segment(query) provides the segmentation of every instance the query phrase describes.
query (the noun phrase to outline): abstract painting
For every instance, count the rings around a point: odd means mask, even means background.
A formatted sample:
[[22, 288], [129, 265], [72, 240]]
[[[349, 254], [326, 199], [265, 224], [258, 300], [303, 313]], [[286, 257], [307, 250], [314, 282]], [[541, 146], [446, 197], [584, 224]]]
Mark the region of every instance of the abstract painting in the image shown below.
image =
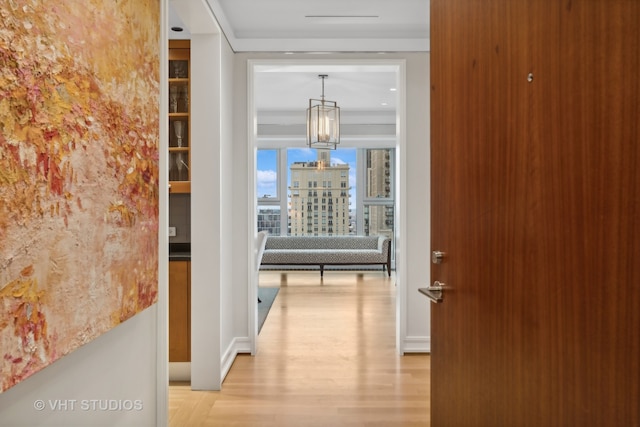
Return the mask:
[[156, 303], [158, 289], [159, 47], [160, 2], [156, 0], [83, 1], [49, 0], [2, 0], [0, 8], [0, 393]]

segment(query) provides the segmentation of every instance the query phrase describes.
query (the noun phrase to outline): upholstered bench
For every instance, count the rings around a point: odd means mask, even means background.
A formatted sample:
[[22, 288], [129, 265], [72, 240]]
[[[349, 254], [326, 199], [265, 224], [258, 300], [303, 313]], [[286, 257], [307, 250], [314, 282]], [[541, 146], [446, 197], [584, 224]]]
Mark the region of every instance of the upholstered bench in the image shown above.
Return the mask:
[[384, 236], [274, 236], [268, 235], [261, 262], [262, 265], [319, 265], [322, 278], [325, 265], [365, 265], [378, 264], [382, 265], [383, 271], [387, 270], [390, 277], [390, 263], [391, 255], [390, 246], [391, 240]]

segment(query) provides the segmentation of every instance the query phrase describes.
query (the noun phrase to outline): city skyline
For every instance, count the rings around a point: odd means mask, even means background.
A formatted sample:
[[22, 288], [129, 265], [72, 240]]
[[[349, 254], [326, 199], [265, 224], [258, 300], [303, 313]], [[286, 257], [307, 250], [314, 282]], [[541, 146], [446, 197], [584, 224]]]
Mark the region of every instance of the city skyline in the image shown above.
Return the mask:
[[[277, 149], [271, 150], [258, 150], [257, 157], [257, 194], [259, 198], [277, 196]], [[335, 149], [331, 151], [331, 164], [349, 164], [349, 184], [351, 188], [350, 192], [351, 198], [350, 205], [350, 209], [355, 209], [354, 202], [355, 190], [357, 185], [356, 172], [356, 148]], [[291, 164], [298, 162], [308, 162], [317, 160], [317, 150], [309, 148], [287, 148], [287, 188], [289, 188], [291, 181]]]

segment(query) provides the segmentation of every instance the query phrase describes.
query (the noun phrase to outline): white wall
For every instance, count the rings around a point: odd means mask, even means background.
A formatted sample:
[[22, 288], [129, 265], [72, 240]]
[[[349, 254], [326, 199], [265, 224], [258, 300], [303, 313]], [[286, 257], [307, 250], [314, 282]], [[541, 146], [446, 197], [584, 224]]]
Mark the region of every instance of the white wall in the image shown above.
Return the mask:
[[406, 160], [405, 170], [407, 175], [407, 184], [404, 193], [406, 200], [406, 219], [407, 225], [406, 252], [402, 258], [406, 264], [406, 306], [407, 318], [404, 342], [404, 352], [419, 352], [430, 351], [430, 303], [417, 289], [428, 285], [430, 280], [430, 141], [429, 54], [417, 54], [407, 61], [406, 73], [407, 79], [406, 98], [407, 112], [406, 119], [407, 123]]
[[[157, 331], [156, 327], [157, 305], [154, 305], [98, 338], [57, 361], [43, 370], [0, 395], [0, 426], [14, 427], [61, 426], [69, 427], [110, 426], [152, 427], [163, 424], [156, 416], [156, 345]], [[131, 404], [142, 405], [142, 409], [126, 410]], [[91, 400], [100, 400], [94, 407]], [[36, 408], [41, 402], [45, 409]]]
[[221, 238], [222, 252], [221, 298], [222, 304], [221, 340], [222, 350], [222, 373], [223, 379], [230, 368], [237, 353], [247, 350], [247, 340], [237, 325], [237, 314], [234, 301], [242, 298], [243, 293], [246, 294], [246, 269], [237, 271], [233, 268], [234, 250], [237, 243], [241, 238], [237, 233], [233, 225], [237, 220], [238, 216], [246, 213], [237, 211], [235, 200], [243, 197], [244, 192], [239, 193], [235, 191], [235, 180], [227, 177], [234, 176], [235, 164], [235, 148], [233, 138], [234, 103], [235, 95], [233, 90], [235, 78], [234, 71], [234, 53], [224, 38], [221, 45], [220, 71], [221, 75], [221, 145], [221, 167], [222, 187], [221, 196], [223, 227]]
[[[381, 56], [377, 54], [323, 55], [327, 60], [338, 59], [404, 59], [406, 63], [407, 86], [406, 97], [407, 112], [406, 117], [406, 161], [404, 172], [407, 178], [406, 185], [402, 192], [406, 200], [404, 216], [406, 220], [405, 253], [397, 254], [406, 267], [405, 321], [400, 329], [403, 334], [400, 344], [403, 352], [422, 352], [430, 350], [430, 314], [428, 300], [418, 293], [417, 289], [429, 283], [430, 275], [429, 173], [429, 57], [428, 53], [406, 53]], [[233, 154], [233, 169], [227, 179], [233, 182], [233, 190], [237, 196], [233, 200], [234, 220], [232, 224], [234, 240], [232, 267], [234, 280], [238, 287], [235, 291], [233, 304], [234, 316], [234, 334], [243, 339], [248, 336], [248, 320], [247, 295], [242, 283], [247, 280], [249, 249], [253, 236], [248, 229], [248, 213], [253, 207], [247, 197], [243, 197], [248, 187], [247, 177], [251, 175], [249, 161], [252, 157], [248, 151], [247, 94], [247, 61], [252, 60], [274, 60], [294, 61], [298, 59], [310, 59], [309, 55], [260, 54], [239, 53], [235, 55], [234, 85]]]
[[222, 353], [221, 341], [223, 278], [226, 271], [224, 264], [224, 232], [222, 196], [223, 188], [220, 106], [220, 52], [221, 36], [217, 34], [193, 34], [191, 41], [191, 110], [191, 204], [191, 223], [192, 231], [191, 254], [191, 386], [197, 390], [220, 390], [222, 378], [220, 361]]
[[191, 134], [192, 140], [191, 224], [192, 228], [191, 251], [191, 308], [192, 312], [191, 331], [191, 384], [193, 389], [206, 390], [218, 390], [237, 353], [248, 350], [246, 335], [239, 332], [236, 324], [237, 314], [235, 307], [238, 289], [246, 294], [246, 279], [241, 278], [247, 267], [236, 271], [233, 264], [234, 250], [238, 237], [233, 225], [238, 214], [235, 200], [240, 196], [234, 190], [234, 147], [232, 137], [233, 106], [235, 97], [233, 91], [234, 71], [233, 52], [215, 24], [208, 26], [203, 23], [199, 34], [192, 34], [191, 44], [192, 84], [191, 104], [192, 110]]
[[246, 63], [242, 66], [242, 61], [238, 59], [239, 55], [233, 53], [229, 65], [234, 78], [229, 86], [231, 99], [231, 117], [228, 122], [231, 126], [232, 167], [227, 176], [230, 180], [231, 190], [234, 196], [232, 202], [233, 209], [232, 226], [233, 239], [231, 264], [233, 273], [232, 328], [231, 332], [238, 342], [238, 351], [250, 352], [248, 332], [249, 313], [247, 311], [248, 291], [247, 284], [251, 277], [247, 260], [248, 244], [255, 230], [251, 230], [247, 227], [249, 215], [246, 199], [247, 190], [249, 182], [246, 164], [248, 155], [247, 148], [247, 76]]

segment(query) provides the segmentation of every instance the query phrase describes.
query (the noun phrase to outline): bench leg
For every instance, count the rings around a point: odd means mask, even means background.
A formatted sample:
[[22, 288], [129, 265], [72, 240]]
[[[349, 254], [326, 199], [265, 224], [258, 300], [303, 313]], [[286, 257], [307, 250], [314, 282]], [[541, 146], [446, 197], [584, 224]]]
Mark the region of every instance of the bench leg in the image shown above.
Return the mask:
[[323, 277], [324, 269], [324, 265], [320, 265], [320, 268], [321, 278]]

